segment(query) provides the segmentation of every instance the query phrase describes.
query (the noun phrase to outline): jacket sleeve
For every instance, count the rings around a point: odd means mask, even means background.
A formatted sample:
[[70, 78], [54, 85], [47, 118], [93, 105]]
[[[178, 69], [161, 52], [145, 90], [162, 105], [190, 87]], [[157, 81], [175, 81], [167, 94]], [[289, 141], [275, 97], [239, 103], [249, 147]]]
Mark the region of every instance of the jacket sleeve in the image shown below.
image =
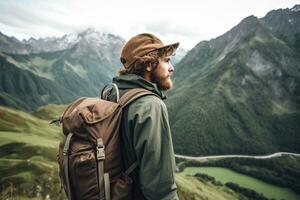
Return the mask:
[[132, 108], [130, 109], [133, 117], [130, 123], [133, 130], [133, 144], [139, 165], [139, 180], [140, 186], [145, 197], [150, 200], [178, 200], [177, 189], [174, 176], [175, 170], [175, 162], [174, 153], [168, 117], [167, 109], [163, 101], [153, 96], [145, 96], [138, 100]]

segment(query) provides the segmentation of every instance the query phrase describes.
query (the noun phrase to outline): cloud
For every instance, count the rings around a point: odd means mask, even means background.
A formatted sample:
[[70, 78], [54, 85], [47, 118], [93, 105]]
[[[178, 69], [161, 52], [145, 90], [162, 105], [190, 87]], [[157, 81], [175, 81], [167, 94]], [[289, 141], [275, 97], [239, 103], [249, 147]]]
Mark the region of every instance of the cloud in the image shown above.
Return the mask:
[[120, 1], [114, 0], [107, 1], [101, 0], [12, 0], [8, 1], [0, 1], [0, 30], [6, 34], [17, 36], [19, 38], [55, 36], [61, 36], [68, 33], [81, 31], [86, 28], [91, 27], [103, 32], [108, 32], [119, 35], [127, 39], [141, 32], [151, 32], [158, 35], [167, 43], [174, 41], [180, 41], [183, 46], [187, 48], [191, 48], [202, 40], [206, 40], [221, 35], [240, 22], [243, 18], [253, 14], [259, 17], [263, 16], [269, 11], [273, 9], [291, 7], [298, 2], [295, 0], [250, 0], [246, 1], [232, 0], [216, 1], [218, 0], [192, 0], [178, 1], [166, 0], [162, 1], [158, 0], [145, 1], [133, 0]]
[[36, 35], [43, 36], [50, 35], [54, 35], [68, 31], [73, 31], [74, 27], [71, 26], [63, 20], [58, 20], [62, 17], [62, 13], [59, 10], [54, 8], [54, 4], [45, 4], [46, 0], [43, 4], [37, 2], [36, 4], [29, 3], [25, 5], [16, 1], [12, 1], [6, 2], [2, 1], [0, 4], [1, 11], [0, 14], [0, 27], [3, 28], [12, 30], [14, 29], [18, 32], [22, 32], [26, 34], [32, 34], [32, 36]]

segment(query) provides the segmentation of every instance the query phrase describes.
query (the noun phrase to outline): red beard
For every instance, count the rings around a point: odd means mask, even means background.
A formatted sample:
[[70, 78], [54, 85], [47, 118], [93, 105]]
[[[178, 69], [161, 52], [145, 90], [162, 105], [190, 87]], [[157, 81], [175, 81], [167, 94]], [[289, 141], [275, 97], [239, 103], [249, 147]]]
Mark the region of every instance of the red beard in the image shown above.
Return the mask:
[[159, 89], [163, 90], [167, 90], [172, 88], [173, 87], [173, 83], [171, 79], [171, 74], [170, 74], [166, 76], [160, 75], [162, 74], [157, 73], [157, 70], [155, 70], [151, 75], [151, 82], [156, 83]]

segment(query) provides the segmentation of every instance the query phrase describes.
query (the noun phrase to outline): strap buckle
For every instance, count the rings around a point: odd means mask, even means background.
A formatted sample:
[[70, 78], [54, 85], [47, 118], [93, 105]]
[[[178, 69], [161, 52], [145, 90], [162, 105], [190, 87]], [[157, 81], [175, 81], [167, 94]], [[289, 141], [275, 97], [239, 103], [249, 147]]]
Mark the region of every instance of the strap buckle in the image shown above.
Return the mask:
[[65, 157], [68, 153], [68, 150], [67, 149], [63, 149], [63, 154]]
[[96, 154], [97, 160], [104, 160], [105, 158], [105, 147], [103, 143], [103, 141], [100, 137], [99, 139], [97, 139]]

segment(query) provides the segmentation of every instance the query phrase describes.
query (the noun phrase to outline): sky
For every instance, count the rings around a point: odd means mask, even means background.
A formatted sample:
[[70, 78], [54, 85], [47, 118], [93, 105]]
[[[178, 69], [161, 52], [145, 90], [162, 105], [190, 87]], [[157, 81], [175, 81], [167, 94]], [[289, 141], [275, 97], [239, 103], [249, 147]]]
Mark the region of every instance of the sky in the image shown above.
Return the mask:
[[266, 15], [270, 11], [274, 9], [285, 8], [291, 8], [296, 4], [300, 4], [300, 0], [191, 0], [150, 0], [146, 1], [142, 0], [2, 0], [0, 3], [0, 32], [6, 35], [15, 37], [21, 40], [33, 37], [37, 39], [41, 37], [60, 37], [65, 34], [81, 32], [88, 28], [93, 28], [98, 31], [118, 35], [127, 40], [136, 35], [143, 32], [149, 32], [154, 34], [160, 38], [166, 44], [180, 42], [180, 46], [186, 49], [190, 49], [202, 40], [208, 40], [219, 36], [228, 31], [246, 17], [252, 15], [256, 16], [260, 18]]

